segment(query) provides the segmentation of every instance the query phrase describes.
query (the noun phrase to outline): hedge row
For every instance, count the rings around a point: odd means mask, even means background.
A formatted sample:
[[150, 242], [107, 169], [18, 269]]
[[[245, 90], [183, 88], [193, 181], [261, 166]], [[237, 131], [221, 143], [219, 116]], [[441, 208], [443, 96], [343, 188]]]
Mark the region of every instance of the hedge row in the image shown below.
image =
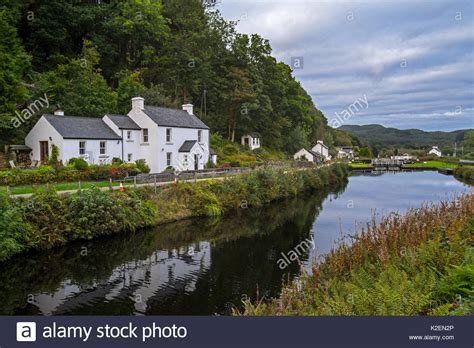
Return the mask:
[[0, 192], [0, 260], [4, 260], [15, 254], [31, 249], [45, 249], [79, 239], [91, 239], [99, 236], [126, 231], [132, 231], [166, 221], [195, 216], [214, 216], [244, 206], [258, 206], [277, 199], [295, 195], [304, 190], [321, 190], [338, 186], [347, 179], [347, 167], [341, 164], [323, 168], [303, 170], [261, 170], [244, 174], [221, 181], [214, 181], [163, 187], [156, 194], [152, 188], [128, 189], [124, 192], [114, 191], [102, 191], [96, 188], [67, 196], [58, 196], [52, 187], [36, 193], [29, 199], [12, 199]]
[[42, 166], [37, 168], [27, 169], [23, 169], [17, 168], [0, 172], [0, 186], [12, 186], [34, 184], [42, 184], [56, 182], [89, 181], [99, 181], [111, 178], [115, 179], [122, 178], [128, 175], [134, 175], [140, 172], [135, 164], [122, 164], [120, 165], [90, 165], [83, 170], [79, 170], [73, 169], [69, 166], [58, 169], [56, 169], [51, 166]]

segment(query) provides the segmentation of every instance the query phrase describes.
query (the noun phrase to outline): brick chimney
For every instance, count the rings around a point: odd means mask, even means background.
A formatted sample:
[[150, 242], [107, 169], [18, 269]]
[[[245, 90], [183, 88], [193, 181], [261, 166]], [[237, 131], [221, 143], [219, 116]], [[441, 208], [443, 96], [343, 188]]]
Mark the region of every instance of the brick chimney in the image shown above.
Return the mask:
[[183, 106], [182, 104], [182, 109], [187, 112], [189, 113], [187, 114], [193, 115], [193, 104], [184, 104]]

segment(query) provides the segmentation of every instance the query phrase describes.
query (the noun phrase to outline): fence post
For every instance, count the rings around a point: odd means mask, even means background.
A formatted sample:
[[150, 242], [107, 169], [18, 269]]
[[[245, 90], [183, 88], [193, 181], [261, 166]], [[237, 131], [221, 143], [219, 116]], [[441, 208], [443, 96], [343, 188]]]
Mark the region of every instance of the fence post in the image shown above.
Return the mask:
[[81, 181], [79, 181], [78, 184], [78, 190], [80, 194], [81, 191]]
[[194, 181], [196, 184], [197, 180], [197, 173], [195, 170], [194, 175]]
[[109, 178], [109, 187], [112, 192], [113, 189], [112, 182], [112, 178]]
[[137, 182], [136, 178], [138, 177], [134, 176], [134, 188], [136, 188]]
[[157, 190], [157, 186], [156, 173], [154, 176], [154, 191], [156, 195]]

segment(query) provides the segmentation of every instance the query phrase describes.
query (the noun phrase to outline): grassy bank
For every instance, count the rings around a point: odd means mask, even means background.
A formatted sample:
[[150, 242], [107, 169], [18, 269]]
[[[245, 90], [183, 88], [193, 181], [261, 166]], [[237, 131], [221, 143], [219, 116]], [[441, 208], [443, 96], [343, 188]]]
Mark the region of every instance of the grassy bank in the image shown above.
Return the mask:
[[124, 192], [114, 191], [101, 191], [97, 188], [66, 196], [58, 196], [53, 188], [36, 193], [29, 199], [10, 199], [5, 193], [0, 193], [0, 260], [4, 260], [16, 254], [32, 249], [46, 249], [79, 239], [88, 239], [124, 231], [134, 231], [144, 227], [181, 219], [200, 216], [217, 216], [231, 210], [249, 206], [260, 206], [277, 199], [296, 195], [300, 192], [338, 187], [347, 177], [347, 168], [343, 165], [304, 170], [260, 170], [236, 176], [223, 181], [219, 180], [163, 187], [155, 193], [153, 188], [128, 189]]
[[433, 168], [437, 169], [442, 168], [456, 168], [459, 164], [450, 162], [434, 160], [430, 160], [428, 161], [422, 161], [414, 163], [404, 165], [405, 167], [426, 168]]
[[474, 195], [462, 195], [457, 200], [410, 210], [404, 216], [392, 214], [383, 219], [380, 223], [372, 222], [355, 237], [351, 246], [341, 245], [328, 254], [324, 262], [314, 266], [311, 275], [305, 275], [285, 287], [280, 298], [268, 303], [245, 303], [244, 314], [249, 315], [464, 315], [473, 314], [474, 306], [474, 248], [473, 244], [474, 226]]
[[459, 167], [455, 169], [454, 168], [453, 174], [457, 179], [468, 184], [473, 185], [474, 185], [474, 167], [470, 166], [462, 166], [464, 167]]

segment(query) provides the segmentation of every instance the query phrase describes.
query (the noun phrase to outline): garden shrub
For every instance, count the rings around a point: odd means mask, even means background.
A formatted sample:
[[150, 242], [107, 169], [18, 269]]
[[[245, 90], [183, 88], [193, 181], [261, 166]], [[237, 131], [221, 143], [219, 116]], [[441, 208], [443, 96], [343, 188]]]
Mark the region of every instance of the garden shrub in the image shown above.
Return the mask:
[[68, 163], [68, 164], [73, 165], [76, 170], [83, 171], [87, 169], [89, 165], [88, 164], [84, 159], [80, 158], [71, 158]]
[[23, 202], [22, 206], [24, 211], [25, 217], [33, 227], [36, 232], [30, 237], [29, 246], [36, 247], [47, 248], [64, 243], [68, 238], [68, 234], [71, 228], [66, 217], [67, 208], [64, 203], [64, 199], [61, 199], [53, 188], [48, 188], [45, 190], [34, 193], [31, 198]]
[[71, 196], [67, 202], [68, 210], [66, 217], [75, 228], [71, 231], [73, 239], [79, 238], [90, 239], [100, 235], [119, 232], [126, 224], [126, 218], [123, 207], [119, 200], [114, 200], [113, 196], [109, 193], [93, 188]]
[[136, 162], [136, 166], [141, 173], [149, 173], [150, 171], [150, 167], [146, 164], [146, 160], [144, 159], [138, 159]]

